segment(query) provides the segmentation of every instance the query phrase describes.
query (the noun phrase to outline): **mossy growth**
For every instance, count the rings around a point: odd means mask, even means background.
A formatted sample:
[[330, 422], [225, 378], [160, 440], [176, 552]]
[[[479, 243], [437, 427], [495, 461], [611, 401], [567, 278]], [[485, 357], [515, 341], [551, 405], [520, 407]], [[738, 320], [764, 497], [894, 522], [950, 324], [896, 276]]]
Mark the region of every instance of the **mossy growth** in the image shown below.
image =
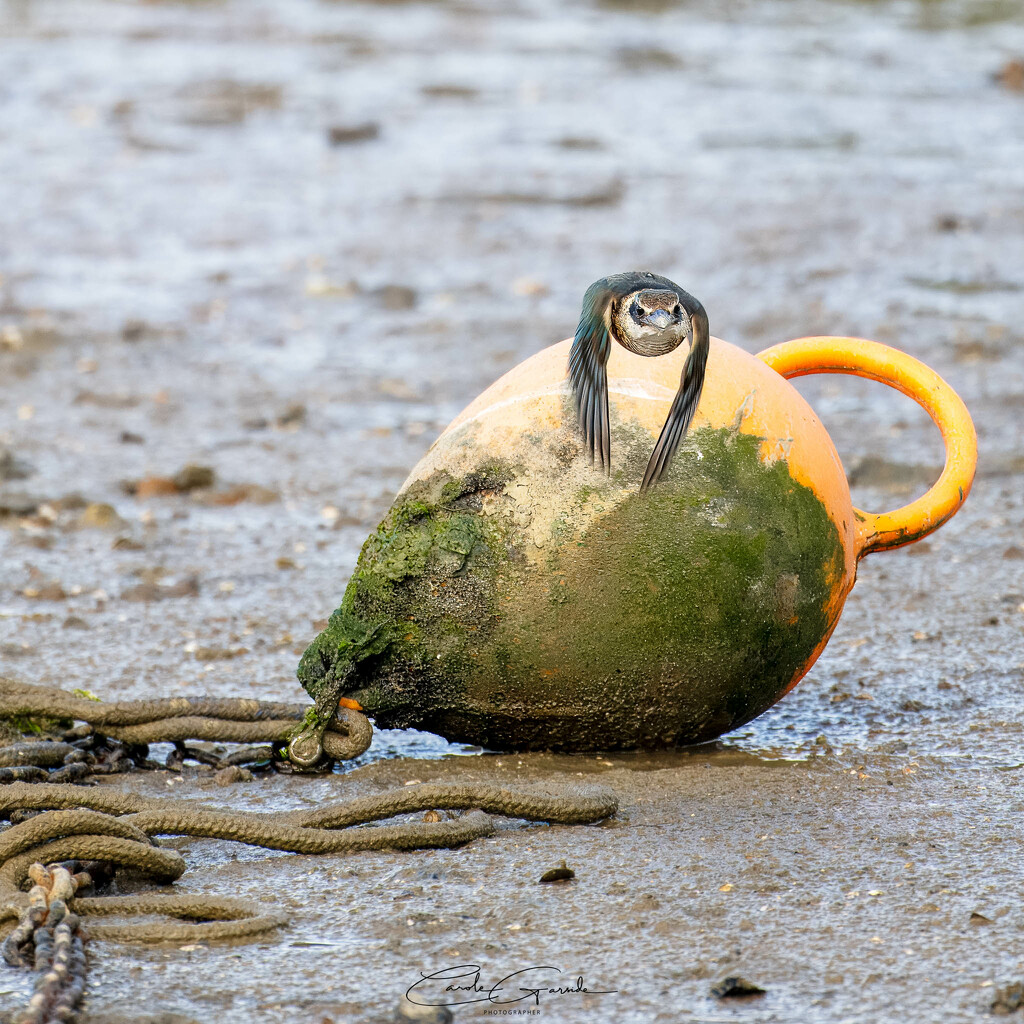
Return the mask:
[[41, 716], [19, 715], [0, 719], [0, 740], [13, 742], [25, 737], [36, 739], [58, 736], [72, 727], [74, 723], [69, 719], [52, 718]]
[[[437, 662], [440, 639], [472, 628], [472, 621], [491, 613], [488, 603], [476, 581], [508, 559], [500, 525], [482, 513], [486, 497], [500, 495], [514, 470], [494, 462], [457, 481], [440, 475], [414, 485], [397, 501], [374, 533], [367, 538], [339, 609], [332, 614], [327, 626], [304, 653], [297, 672], [300, 680], [314, 699], [318, 698], [326, 681], [348, 665], [402, 650], [401, 658], [415, 666], [431, 657]], [[462, 580], [445, 595], [451, 580]], [[386, 690], [379, 701], [387, 703]]]
[[[641, 495], [632, 481], [631, 435], [613, 432], [629, 480], [594, 476], [571, 490], [546, 522], [543, 551], [530, 547], [538, 526], [518, 496], [520, 478], [511, 467], [488, 467], [457, 481], [433, 477], [408, 489], [365, 545], [341, 607], [301, 660], [299, 676], [313, 695], [338, 664], [360, 661], [347, 692], [373, 711], [379, 726], [419, 726], [459, 740], [501, 749], [609, 749], [700, 742], [749, 721], [777, 700], [829, 631], [833, 593], [841, 584], [845, 556], [836, 526], [814, 491], [791, 478], [786, 461], [762, 462], [760, 439], [727, 428], [694, 430], [680, 449], [665, 481]], [[564, 482], [555, 477], [546, 484], [558, 495]]]

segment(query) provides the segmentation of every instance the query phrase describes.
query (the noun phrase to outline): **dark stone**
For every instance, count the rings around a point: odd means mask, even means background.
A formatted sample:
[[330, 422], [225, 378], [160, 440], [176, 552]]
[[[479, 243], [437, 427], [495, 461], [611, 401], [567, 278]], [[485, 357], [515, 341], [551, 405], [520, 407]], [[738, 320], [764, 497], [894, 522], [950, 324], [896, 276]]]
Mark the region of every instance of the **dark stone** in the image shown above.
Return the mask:
[[721, 999], [743, 998], [759, 996], [765, 994], [765, 989], [739, 976], [729, 976], [711, 989], [711, 995], [716, 998]]
[[575, 871], [567, 866], [566, 862], [563, 860], [559, 866], [548, 870], [542, 874], [539, 880], [540, 883], [551, 883], [567, 881], [575, 878]]
[[335, 125], [328, 128], [327, 135], [330, 146], [340, 146], [377, 139], [380, 134], [380, 126], [375, 121], [349, 125]]

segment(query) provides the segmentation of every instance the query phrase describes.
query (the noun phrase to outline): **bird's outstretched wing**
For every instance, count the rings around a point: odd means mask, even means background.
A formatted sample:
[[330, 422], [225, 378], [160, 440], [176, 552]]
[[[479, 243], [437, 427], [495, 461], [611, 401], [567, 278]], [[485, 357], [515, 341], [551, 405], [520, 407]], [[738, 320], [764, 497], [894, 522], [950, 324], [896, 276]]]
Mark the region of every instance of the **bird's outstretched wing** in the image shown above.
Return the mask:
[[610, 472], [610, 432], [608, 392], [606, 366], [612, 341], [608, 331], [607, 311], [613, 296], [605, 281], [601, 280], [590, 287], [584, 297], [581, 317], [570, 352], [568, 374], [573, 393], [577, 417], [593, 466], [596, 454], [605, 473]]
[[706, 314], [701, 306], [690, 314], [693, 333], [691, 349], [684, 364], [679, 387], [660, 435], [649, 461], [641, 486], [641, 493], [661, 479], [681, 441], [686, 434], [698, 405], [704, 382], [706, 363], [709, 350], [709, 327]]

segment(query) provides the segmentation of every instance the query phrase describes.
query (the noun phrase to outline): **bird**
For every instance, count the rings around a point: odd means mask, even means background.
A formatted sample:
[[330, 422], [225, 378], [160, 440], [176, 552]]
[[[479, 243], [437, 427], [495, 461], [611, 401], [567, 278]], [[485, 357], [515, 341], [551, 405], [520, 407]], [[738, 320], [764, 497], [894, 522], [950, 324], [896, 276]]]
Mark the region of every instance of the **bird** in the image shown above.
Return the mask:
[[702, 391], [709, 348], [709, 325], [706, 311], [700, 301], [668, 279], [646, 270], [611, 275], [594, 282], [584, 293], [581, 316], [570, 351], [568, 372], [577, 418], [592, 465], [597, 457], [605, 474], [610, 474], [611, 464], [608, 387], [606, 368], [613, 340], [631, 352], [654, 358], [672, 351], [686, 339], [689, 346], [678, 389], [646, 469], [640, 489], [645, 492], [662, 478], [690, 425]]

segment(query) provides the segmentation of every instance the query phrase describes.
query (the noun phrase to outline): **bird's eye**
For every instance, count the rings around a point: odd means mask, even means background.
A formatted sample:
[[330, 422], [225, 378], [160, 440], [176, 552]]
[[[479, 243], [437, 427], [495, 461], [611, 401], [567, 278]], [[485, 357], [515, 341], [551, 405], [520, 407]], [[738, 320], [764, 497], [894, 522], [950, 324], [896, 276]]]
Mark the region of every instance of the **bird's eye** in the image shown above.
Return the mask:
[[676, 317], [681, 315], [681, 306], [677, 303], [673, 309], [673, 313]]

